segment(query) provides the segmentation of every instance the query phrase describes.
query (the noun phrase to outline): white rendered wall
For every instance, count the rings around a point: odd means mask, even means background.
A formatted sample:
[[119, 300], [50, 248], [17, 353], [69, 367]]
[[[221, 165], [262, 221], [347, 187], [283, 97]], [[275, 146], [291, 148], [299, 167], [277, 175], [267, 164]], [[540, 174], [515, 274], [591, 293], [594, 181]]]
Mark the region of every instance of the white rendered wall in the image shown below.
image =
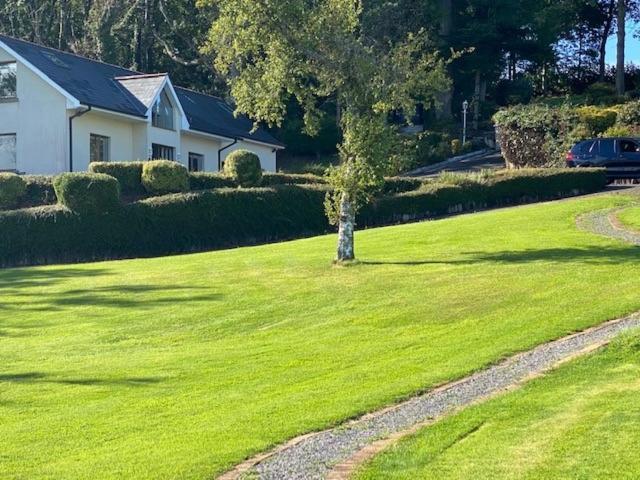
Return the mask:
[[[73, 171], [86, 171], [89, 165], [90, 155], [90, 135], [95, 134], [110, 138], [110, 152], [109, 161], [130, 161], [138, 159], [134, 147], [134, 127], [136, 123], [125, 118], [103, 113], [91, 111], [73, 120]], [[137, 133], [146, 131], [146, 121], [141, 122], [145, 128], [139, 130], [135, 129]]]
[[214, 172], [218, 171], [218, 151], [221, 147], [221, 143], [218, 139], [204, 137], [193, 133], [183, 132], [181, 143], [182, 153], [181, 157], [186, 165], [188, 165], [188, 156], [190, 152], [204, 155], [204, 171], [210, 172]]
[[[16, 133], [16, 167], [18, 171], [31, 174], [54, 174], [66, 171], [68, 143], [67, 129], [66, 98], [21, 63], [17, 61], [17, 101], [0, 103], [0, 134]], [[0, 47], [0, 62], [15, 61]]]

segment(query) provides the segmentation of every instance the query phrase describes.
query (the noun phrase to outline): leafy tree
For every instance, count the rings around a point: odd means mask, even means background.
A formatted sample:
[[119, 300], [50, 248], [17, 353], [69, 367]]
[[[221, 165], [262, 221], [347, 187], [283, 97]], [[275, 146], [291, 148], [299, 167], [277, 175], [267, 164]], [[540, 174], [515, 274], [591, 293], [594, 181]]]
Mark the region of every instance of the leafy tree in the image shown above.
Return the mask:
[[302, 108], [306, 131], [316, 132], [322, 115], [319, 105], [326, 98], [335, 97], [341, 107], [341, 125], [343, 140], [339, 149], [342, 164], [330, 171], [329, 177], [335, 192], [327, 197], [327, 211], [331, 220], [339, 225], [339, 237], [336, 260], [340, 262], [354, 260], [354, 231], [356, 211], [382, 183], [384, 176], [401, 154], [401, 137], [397, 129], [386, 120], [393, 110], [411, 111], [417, 102], [432, 102], [436, 94], [448, 86], [444, 64], [425, 30], [396, 32], [391, 39], [383, 30], [375, 29], [375, 18], [362, 2], [349, 0], [209, 0], [208, 4], [220, 11], [212, 25], [206, 51], [215, 55], [216, 69], [227, 78], [238, 112], [248, 114], [258, 122], [279, 126], [285, 114], [289, 98], [293, 96]]

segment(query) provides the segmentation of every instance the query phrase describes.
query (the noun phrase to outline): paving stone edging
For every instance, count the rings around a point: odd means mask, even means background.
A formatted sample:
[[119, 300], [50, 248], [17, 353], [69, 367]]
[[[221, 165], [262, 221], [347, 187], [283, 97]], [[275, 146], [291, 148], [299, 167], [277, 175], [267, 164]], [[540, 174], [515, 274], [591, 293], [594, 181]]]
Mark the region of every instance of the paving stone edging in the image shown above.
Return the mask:
[[[640, 312], [624, 318], [608, 322], [536, 347], [531, 350], [513, 356], [499, 363], [460, 380], [443, 386], [391, 407], [372, 413], [333, 429], [298, 437], [270, 452], [252, 458], [220, 477], [224, 480], [240, 479], [244, 477], [268, 480], [313, 480], [318, 479], [341, 480], [348, 478], [356, 467], [392, 442], [449, 413], [519, 385], [533, 376], [540, 375], [564, 362], [603, 346], [621, 333], [640, 327]], [[580, 228], [640, 246], [640, 233], [625, 230], [614, 218], [619, 209], [610, 209], [582, 215], [577, 221]]]

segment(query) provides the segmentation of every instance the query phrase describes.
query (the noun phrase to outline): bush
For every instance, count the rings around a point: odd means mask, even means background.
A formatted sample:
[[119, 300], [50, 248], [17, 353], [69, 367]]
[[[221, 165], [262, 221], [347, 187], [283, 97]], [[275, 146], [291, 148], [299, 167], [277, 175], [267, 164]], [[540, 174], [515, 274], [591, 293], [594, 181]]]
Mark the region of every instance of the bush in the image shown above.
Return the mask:
[[615, 85], [603, 82], [596, 82], [588, 87], [584, 92], [587, 100], [590, 104], [603, 105], [609, 105], [616, 102], [617, 96]]
[[53, 184], [58, 202], [72, 211], [81, 214], [94, 215], [107, 213], [118, 209], [120, 192], [118, 182], [115, 178], [105, 174], [97, 173], [64, 173], [53, 178]]
[[618, 111], [618, 115], [617, 119], [619, 124], [623, 126], [634, 126], [632, 127], [640, 126], [640, 101], [633, 101], [621, 105], [617, 107]]
[[602, 132], [601, 137], [605, 138], [626, 137], [631, 137], [635, 136], [635, 133], [630, 126], [615, 125], [607, 129], [606, 131]]
[[144, 162], [136, 161], [130, 162], [98, 162], [90, 163], [89, 167], [89, 171], [95, 173], [101, 173], [109, 175], [117, 179], [120, 185], [121, 192], [124, 194], [140, 194], [145, 192], [141, 179]]
[[228, 155], [224, 164], [224, 171], [227, 176], [235, 181], [239, 185], [243, 187], [254, 187], [260, 184], [262, 177], [262, 172], [259, 157], [255, 154], [246, 150], [236, 150]]
[[593, 106], [585, 106], [577, 109], [577, 114], [580, 122], [586, 126], [590, 132], [590, 136], [595, 137], [615, 125], [617, 118], [617, 111], [610, 109], [604, 109]]
[[209, 190], [223, 188], [233, 188], [238, 186], [233, 180], [218, 173], [195, 172], [193, 173], [189, 173], [189, 182], [191, 190]]
[[389, 195], [407, 192], [416, 190], [424, 184], [424, 181], [418, 178], [408, 177], [387, 177], [384, 182], [381, 193], [384, 195]]
[[53, 186], [53, 177], [48, 176], [28, 175], [23, 177], [26, 183], [26, 192], [23, 198], [22, 205], [25, 206], [30, 207], [55, 204], [57, 200]]
[[507, 165], [512, 168], [561, 166], [564, 162], [564, 156], [574, 143], [574, 137], [570, 134], [578, 123], [578, 116], [574, 109], [566, 105], [556, 108], [543, 105], [535, 104], [527, 106], [517, 106], [499, 111], [494, 117], [497, 138]]
[[148, 193], [156, 195], [184, 192], [189, 190], [189, 177], [187, 169], [179, 163], [167, 160], [155, 160], [143, 163], [141, 178], [143, 186]]
[[26, 183], [24, 179], [15, 173], [4, 173], [0, 172], [0, 209], [7, 209], [14, 208], [19, 205], [20, 201], [25, 194], [26, 190]]
[[322, 176], [311, 174], [296, 174], [274, 173], [263, 173], [262, 178], [261, 185], [265, 187], [269, 186], [286, 185], [303, 185], [322, 184], [326, 184], [327, 180]]
[[461, 140], [457, 139], [455, 139], [451, 141], [451, 153], [455, 156], [460, 154], [462, 150], [462, 144]]

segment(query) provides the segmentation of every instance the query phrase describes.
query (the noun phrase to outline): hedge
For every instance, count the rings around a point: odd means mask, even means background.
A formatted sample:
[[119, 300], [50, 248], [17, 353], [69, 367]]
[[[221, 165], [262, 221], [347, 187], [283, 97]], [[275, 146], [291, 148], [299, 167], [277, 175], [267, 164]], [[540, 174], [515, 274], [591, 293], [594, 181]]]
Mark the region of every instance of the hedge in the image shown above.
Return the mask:
[[206, 190], [225, 188], [233, 188], [237, 186], [233, 180], [219, 173], [197, 172], [189, 173], [189, 182], [191, 191]]
[[415, 191], [378, 198], [360, 212], [359, 224], [369, 226], [436, 217], [456, 213], [531, 202], [550, 200], [571, 196], [598, 192], [604, 189], [607, 183], [606, 172], [602, 169], [545, 169], [535, 170], [523, 169], [503, 171], [481, 182], [468, 182], [461, 184], [446, 184], [430, 183]]
[[[8, 266], [153, 256], [255, 244], [320, 234], [330, 231], [323, 208], [323, 200], [329, 187], [325, 185], [287, 185], [268, 188], [212, 190], [154, 197], [123, 205], [113, 212], [103, 215], [90, 214], [78, 215], [61, 206], [51, 206], [0, 212], [0, 266]], [[425, 183], [418, 190], [380, 197], [362, 210], [358, 217], [358, 227], [369, 227], [472, 210], [595, 192], [603, 189], [606, 184], [605, 170], [588, 169], [507, 170], [494, 176], [477, 176], [475, 181], [459, 182], [455, 184]]]
[[0, 208], [14, 208], [19, 205], [26, 191], [26, 183], [22, 177], [14, 173], [0, 172]]
[[260, 185], [262, 177], [262, 171], [259, 157], [253, 152], [246, 150], [237, 150], [230, 153], [227, 157], [224, 163], [224, 174], [232, 179], [239, 185], [243, 187], [255, 187]]
[[153, 160], [143, 163], [141, 178], [143, 186], [147, 192], [153, 195], [162, 195], [170, 193], [174, 193], [185, 192], [189, 190], [189, 181], [188, 170], [181, 164], [177, 162], [168, 160]]
[[133, 195], [145, 193], [141, 179], [144, 162], [138, 161], [132, 161], [130, 162], [96, 162], [90, 163], [89, 168], [90, 172], [107, 174], [117, 179], [120, 185], [121, 192], [126, 195]]
[[263, 173], [262, 178], [261, 185], [265, 187], [281, 185], [310, 185], [325, 184], [328, 182], [324, 177], [312, 174], [296, 174], [274, 173]]
[[60, 204], [65, 206], [72, 211], [79, 214], [101, 214], [119, 209], [120, 203], [120, 192], [118, 180], [108, 175], [99, 173], [79, 173], [64, 173], [54, 178], [53, 183], [56, 195]]
[[49, 205], [57, 203], [57, 199], [53, 185], [53, 177], [49, 176], [33, 175], [27, 175], [23, 177], [26, 183], [26, 191], [22, 201], [22, 207], [29, 207], [45, 205]]

